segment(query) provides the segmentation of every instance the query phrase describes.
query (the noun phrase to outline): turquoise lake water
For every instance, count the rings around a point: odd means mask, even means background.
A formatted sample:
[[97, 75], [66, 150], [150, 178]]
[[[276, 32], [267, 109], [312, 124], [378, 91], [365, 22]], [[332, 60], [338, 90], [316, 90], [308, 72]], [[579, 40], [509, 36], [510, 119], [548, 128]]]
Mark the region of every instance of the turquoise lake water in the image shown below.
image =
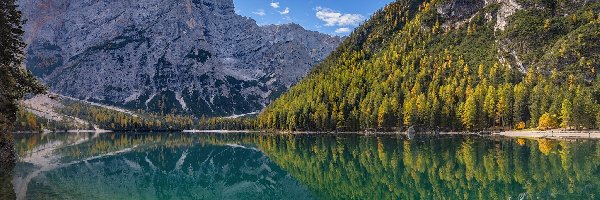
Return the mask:
[[593, 140], [576, 140], [564, 141], [544, 139], [521, 139], [497, 137], [459, 136], [419, 136], [410, 140], [402, 135], [288, 135], [235, 133], [219, 134], [155, 133], [58, 133], [54, 134], [26, 134], [14, 135], [18, 160], [10, 182], [16, 199], [240, 199], [244, 200], [257, 199], [600, 199], [600, 142]]

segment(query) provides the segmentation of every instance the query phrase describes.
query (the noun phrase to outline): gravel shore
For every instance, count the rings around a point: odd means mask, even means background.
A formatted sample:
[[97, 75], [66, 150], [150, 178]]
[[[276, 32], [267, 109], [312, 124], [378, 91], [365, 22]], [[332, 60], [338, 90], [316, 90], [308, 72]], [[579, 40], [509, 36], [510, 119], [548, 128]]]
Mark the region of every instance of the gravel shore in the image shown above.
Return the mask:
[[496, 135], [511, 137], [518, 137], [539, 138], [547, 138], [562, 139], [566, 138], [581, 139], [600, 139], [600, 130], [578, 131], [551, 130], [545, 131], [508, 131], [504, 132], [494, 133]]

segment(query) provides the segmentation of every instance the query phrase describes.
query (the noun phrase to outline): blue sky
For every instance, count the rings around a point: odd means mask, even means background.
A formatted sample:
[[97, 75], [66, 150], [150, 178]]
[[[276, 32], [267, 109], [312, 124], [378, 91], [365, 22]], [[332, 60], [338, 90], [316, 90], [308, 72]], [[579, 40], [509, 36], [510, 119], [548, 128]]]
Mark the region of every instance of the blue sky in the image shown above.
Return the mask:
[[356, 27], [361, 23], [366, 20], [376, 11], [394, 0], [234, 0], [236, 12], [241, 15], [255, 19], [259, 25], [295, 23], [299, 24], [305, 28], [333, 35], [339, 35], [343, 36], [347, 35]]

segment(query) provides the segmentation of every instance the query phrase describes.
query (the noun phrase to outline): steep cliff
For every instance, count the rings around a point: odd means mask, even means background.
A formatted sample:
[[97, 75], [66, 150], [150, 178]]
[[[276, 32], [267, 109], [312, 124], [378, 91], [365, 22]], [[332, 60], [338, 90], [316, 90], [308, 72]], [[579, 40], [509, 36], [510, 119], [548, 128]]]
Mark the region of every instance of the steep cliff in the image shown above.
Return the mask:
[[174, 0], [126, 1], [20, 0], [20, 6], [27, 20], [25, 39], [29, 45], [27, 51], [27, 67], [50, 86], [53, 92], [85, 100], [160, 113], [181, 113], [212, 116], [223, 116], [257, 111], [306, 74], [312, 65], [325, 58], [340, 42], [341, 38], [310, 31], [294, 24], [260, 27], [254, 20], [235, 14], [233, 0]]

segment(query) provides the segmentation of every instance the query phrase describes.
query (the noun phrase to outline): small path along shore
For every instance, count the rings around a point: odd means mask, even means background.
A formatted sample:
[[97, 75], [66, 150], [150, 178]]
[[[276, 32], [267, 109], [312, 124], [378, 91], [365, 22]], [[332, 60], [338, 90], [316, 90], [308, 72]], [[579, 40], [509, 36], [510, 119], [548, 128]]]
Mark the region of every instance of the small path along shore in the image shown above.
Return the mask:
[[531, 130], [533, 131], [509, 131], [494, 133], [494, 135], [498, 135], [510, 137], [515, 137], [538, 138], [542, 138], [563, 139], [567, 138], [578, 139], [600, 139], [600, 130], [578, 131], [571, 131], [555, 130], [541, 131], [537, 131]]

